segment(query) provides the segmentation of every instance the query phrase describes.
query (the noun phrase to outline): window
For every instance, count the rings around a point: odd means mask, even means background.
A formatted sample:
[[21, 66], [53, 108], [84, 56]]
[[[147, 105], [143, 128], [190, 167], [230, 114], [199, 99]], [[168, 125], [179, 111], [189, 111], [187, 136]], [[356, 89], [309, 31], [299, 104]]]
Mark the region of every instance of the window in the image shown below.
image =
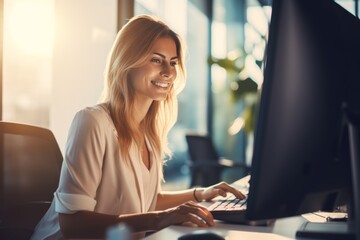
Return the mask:
[[[211, 58], [212, 84], [212, 91], [214, 106], [213, 110], [214, 114], [213, 135], [214, 141], [220, 154], [237, 162], [251, 164], [252, 151], [254, 111], [257, 100], [257, 92], [262, 83], [262, 64], [271, 9], [268, 5], [261, 6], [260, 1], [215, 0], [214, 3], [212, 29], [213, 33], [212, 37], [213, 41]], [[225, 180], [231, 182], [242, 177], [240, 172], [231, 169], [226, 172], [224, 176]]]
[[52, 77], [52, 62], [54, 31], [54, 1], [49, 0], [25, 1], [18, 0], [8, 1], [4, 0], [4, 7], [3, 72], [3, 120], [12, 121], [19, 121], [42, 126], [49, 127], [50, 97], [52, 84], [50, 80]]
[[21, 122], [50, 128], [54, 133], [61, 149], [64, 149], [68, 131], [72, 119], [77, 111], [84, 107], [96, 104], [100, 96], [103, 86], [103, 74], [107, 56], [116, 34], [116, 0], [108, 1], [96, 0], [87, 2], [68, 0], [4, 0], [4, 36], [3, 73], [3, 120]]

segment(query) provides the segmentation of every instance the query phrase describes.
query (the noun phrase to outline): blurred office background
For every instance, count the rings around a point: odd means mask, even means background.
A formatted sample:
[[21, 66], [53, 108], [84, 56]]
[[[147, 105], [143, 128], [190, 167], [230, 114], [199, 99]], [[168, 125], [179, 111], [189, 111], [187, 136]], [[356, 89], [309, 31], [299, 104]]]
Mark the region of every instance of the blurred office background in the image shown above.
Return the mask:
[[[219, 154], [238, 163], [250, 165], [253, 134], [254, 109], [262, 82], [262, 65], [267, 36], [267, 30], [271, 14], [271, 0], [2, 0], [2, 41], [1, 116], [2, 120], [26, 123], [48, 128], [53, 131], [62, 150], [64, 150], [68, 129], [75, 113], [82, 108], [96, 104], [103, 87], [103, 74], [107, 56], [119, 28], [126, 18], [134, 14], [153, 14], [159, 16], [184, 38], [188, 48], [187, 65], [188, 75], [186, 87], [179, 97], [179, 118], [170, 135], [170, 142], [174, 155], [165, 168], [166, 187], [177, 189], [186, 188], [189, 184], [190, 169], [188, 165], [189, 157], [185, 134], [189, 132], [210, 135]], [[338, 0], [337, 2], [358, 17], [359, 12], [357, 0]], [[223, 180], [230, 182], [242, 177], [241, 172], [234, 169], [229, 169], [223, 172]]]

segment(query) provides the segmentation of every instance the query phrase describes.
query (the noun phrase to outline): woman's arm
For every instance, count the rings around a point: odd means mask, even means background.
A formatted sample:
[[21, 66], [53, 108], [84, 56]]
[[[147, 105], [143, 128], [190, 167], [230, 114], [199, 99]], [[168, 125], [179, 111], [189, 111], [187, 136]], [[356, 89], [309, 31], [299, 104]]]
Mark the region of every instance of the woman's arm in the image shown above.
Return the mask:
[[118, 216], [85, 211], [81, 211], [73, 214], [59, 214], [59, 222], [62, 233], [65, 238], [104, 238], [107, 228], [118, 223], [123, 223], [129, 227], [132, 232], [157, 231], [174, 224], [179, 224], [187, 222], [190, 222], [200, 227], [204, 227], [213, 226], [214, 224], [213, 218], [210, 212], [204, 207], [193, 202], [189, 202], [163, 211], [157, 211], [138, 214], [126, 214]]
[[[193, 201], [195, 202], [198, 200], [202, 200], [204, 199], [200, 199], [200, 191], [204, 191], [203, 190], [202, 188], [197, 188], [194, 194], [194, 190], [196, 189], [191, 189], [179, 191], [163, 191], [158, 194], [157, 202], [156, 207], [157, 210], [162, 210], [170, 208], [184, 203], [189, 201]], [[197, 198], [198, 199], [195, 199], [194, 195], [195, 193]]]
[[80, 211], [73, 214], [59, 214], [59, 220], [60, 226], [62, 233], [65, 238], [104, 238], [106, 231], [110, 226], [115, 225], [119, 223], [123, 223], [127, 225], [132, 231], [137, 232], [156, 229], [156, 221], [152, 220], [157, 217], [158, 213], [154, 212], [153, 213], [126, 215], [116, 216], [118, 215], [110, 215], [98, 213], [87, 211]]
[[209, 201], [214, 198], [218, 196], [226, 196], [227, 193], [233, 193], [237, 198], [241, 199], [245, 198], [245, 195], [235, 188], [224, 182], [222, 182], [206, 188], [200, 188], [178, 191], [164, 191], [159, 193], [158, 196], [156, 208], [157, 210], [161, 210], [173, 207], [184, 203], [190, 201]]

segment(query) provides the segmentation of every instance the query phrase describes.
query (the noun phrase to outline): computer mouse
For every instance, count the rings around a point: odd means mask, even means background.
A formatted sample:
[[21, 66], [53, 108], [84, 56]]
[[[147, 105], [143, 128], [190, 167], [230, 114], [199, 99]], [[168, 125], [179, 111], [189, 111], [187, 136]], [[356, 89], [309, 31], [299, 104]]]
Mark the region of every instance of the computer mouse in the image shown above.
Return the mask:
[[213, 232], [206, 230], [199, 230], [189, 233], [186, 234], [179, 237], [178, 240], [225, 240], [225, 238]]

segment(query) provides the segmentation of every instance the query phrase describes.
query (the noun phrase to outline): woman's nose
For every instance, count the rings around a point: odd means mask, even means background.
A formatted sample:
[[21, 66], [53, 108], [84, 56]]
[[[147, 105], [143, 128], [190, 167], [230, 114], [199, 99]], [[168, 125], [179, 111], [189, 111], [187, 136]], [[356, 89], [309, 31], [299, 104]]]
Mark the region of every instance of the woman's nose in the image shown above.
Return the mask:
[[169, 78], [172, 76], [171, 68], [170, 64], [166, 63], [163, 63], [161, 71], [161, 73], [160, 73], [162, 77]]

